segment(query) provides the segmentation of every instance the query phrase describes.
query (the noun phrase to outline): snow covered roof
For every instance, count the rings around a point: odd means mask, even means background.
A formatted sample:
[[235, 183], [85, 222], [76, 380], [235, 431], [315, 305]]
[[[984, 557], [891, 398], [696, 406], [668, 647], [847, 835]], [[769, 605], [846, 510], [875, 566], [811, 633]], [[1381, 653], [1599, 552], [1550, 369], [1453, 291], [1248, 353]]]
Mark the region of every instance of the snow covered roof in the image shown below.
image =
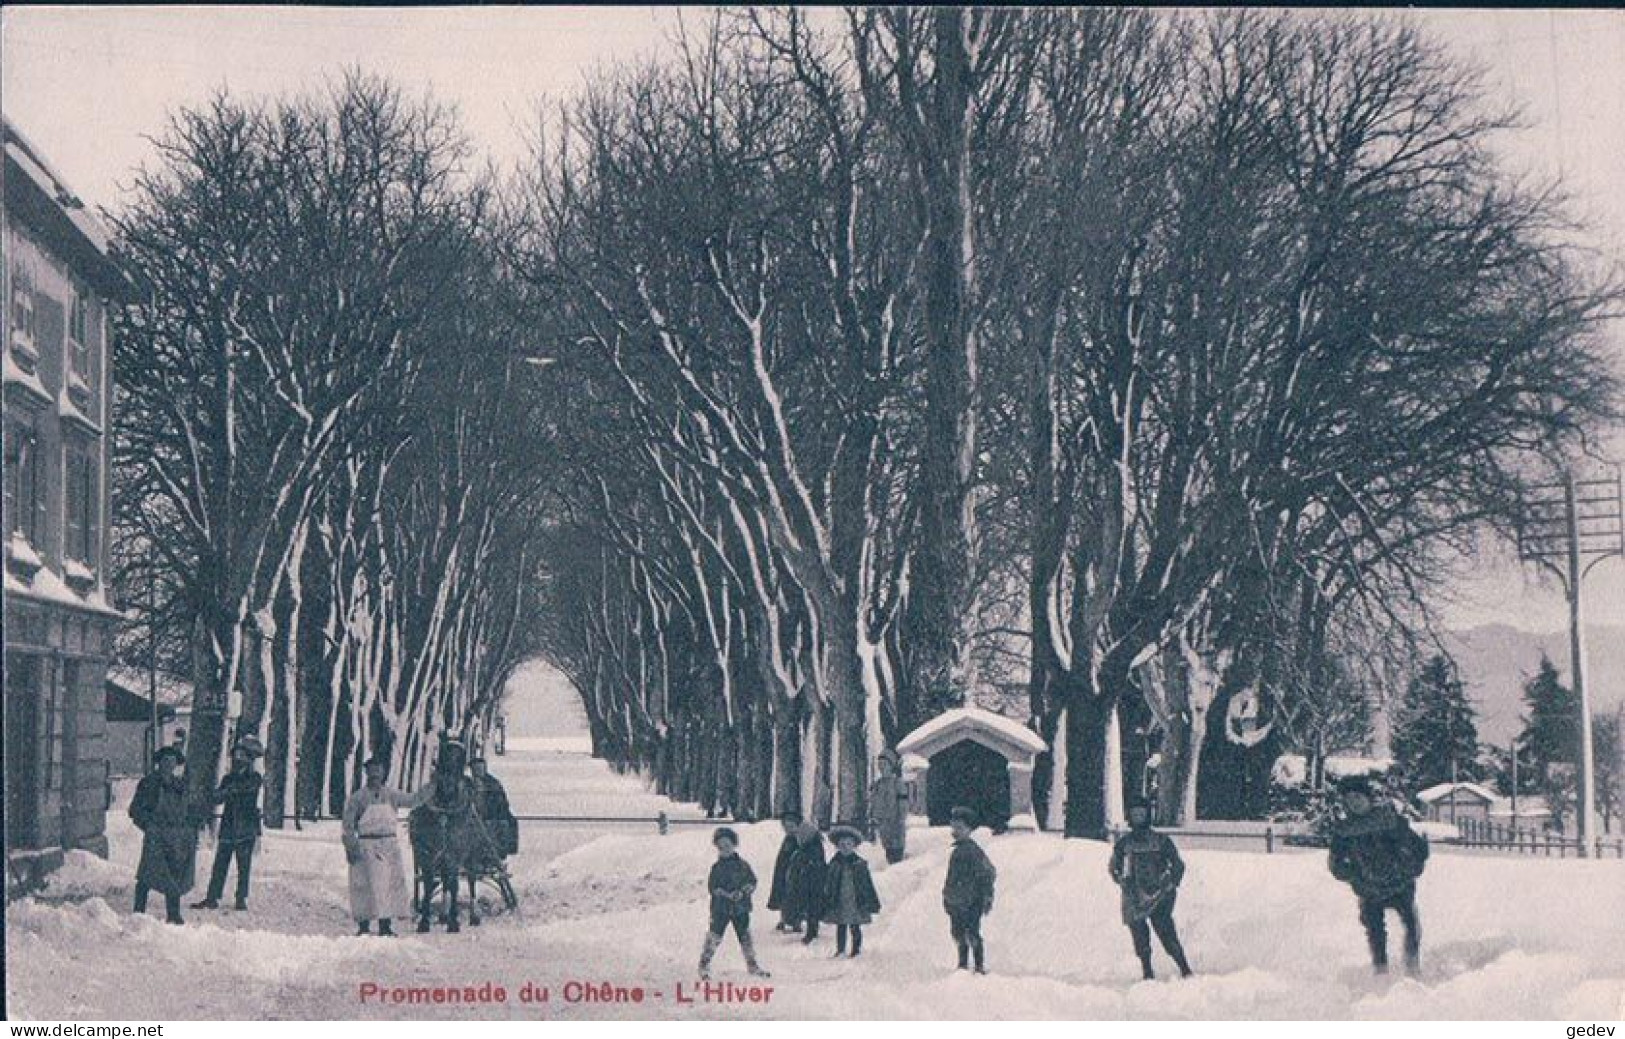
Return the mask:
[[1464, 792], [1492, 804], [1498, 800], [1497, 795], [1481, 785], [1471, 782], [1463, 782], [1451, 783], [1447, 782], [1433, 786], [1421, 791], [1416, 795], [1419, 800], [1429, 804], [1442, 799], [1456, 791]]
[[8, 118], [0, 123], [0, 137], [8, 170], [7, 208], [20, 200], [27, 215], [27, 222], [37, 230], [49, 234], [81, 270], [99, 282], [104, 291], [120, 296], [130, 288], [128, 277], [110, 255], [111, 239], [107, 230], [50, 166], [36, 147], [22, 135], [15, 125]]
[[[190, 708], [193, 697], [192, 683], [160, 671], [157, 676], [157, 692], [160, 705], [182, 709]], [[143, 697], [147, 694], [151, 678], [146, 670], [114, 664], [107, 669], [107, 681]]]
[[1010, 758], [1027, 759], [1048, 748], [1042, 739], [1019, 723], [990, 711], [976, 707], [950, 709], [925, 723], [903, 738], [896, 747], [900, 755], [916, 755], [927, 758], [955, 743], [968, 739], [982, 743]]
[[1394, 763], [1392, 758], [1377, 758], [1349, 755], [1334, 755], [1326, 757], [1324, 767], [1327, 776], [1335, 777], [1366, 775], [1385, 772], [1392, 768]]

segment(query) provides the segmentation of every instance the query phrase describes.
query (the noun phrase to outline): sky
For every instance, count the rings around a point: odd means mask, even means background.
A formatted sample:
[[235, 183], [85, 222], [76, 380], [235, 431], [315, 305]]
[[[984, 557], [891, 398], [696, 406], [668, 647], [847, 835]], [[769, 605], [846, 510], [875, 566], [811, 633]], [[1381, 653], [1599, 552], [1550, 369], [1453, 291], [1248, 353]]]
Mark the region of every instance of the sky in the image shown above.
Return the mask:
[[[359, 66], [456, 105], [473, 142], [502, 166], [521, 159], [541, 101], [569, 96], [603, 66], [659, 55], [667, 46], [681, 18], [703, 18], [703, 12], [665, 7], [488, 8], [32, 7], [0, 9], [0, 107], [88, 204], [116, 208], [133, 169], [153, 155], [150, 138], [162, 133], [169, 111], [199, 103], [221, 88], [253, 96], [313, 90], [349, 66]], [[1588, 237], [1604, 262], [1625, 265], [1625, 12], [1449, 9], [1411, 14], [1460, 56], [1484, 68], [1487, 89], [1520, 107], [1527, 127], [1500, 142], [1510, 167], [1538, 177], [1562, 176]], [[1500, 552], [1488, 551], [1484, 561], [1460, 581], [1445, 620], [1454, 627], [1501, 621], [1541, 633], [1563, 628], [1566, 615], [1560, 592]], [[1625, 559], [1599, 564], [1586, 586], [1587, 613], [1595, 621], [1625, 625]], [[1614, 457], [1625, 461], [1625, 435], [1615, 435], [1606, 445]], [[1625, 375], [1624, 327], [1613, 337], [1621, 371]]]

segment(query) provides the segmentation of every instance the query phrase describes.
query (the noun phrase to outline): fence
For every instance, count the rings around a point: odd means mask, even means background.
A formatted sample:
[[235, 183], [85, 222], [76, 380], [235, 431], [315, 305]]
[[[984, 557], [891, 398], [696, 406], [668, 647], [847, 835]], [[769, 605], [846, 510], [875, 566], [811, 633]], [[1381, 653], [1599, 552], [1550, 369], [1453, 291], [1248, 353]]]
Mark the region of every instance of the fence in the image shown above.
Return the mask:
[[[1430, 839], [1434, 845], [1563, 858], [1582, 858], [1582, 843], [1576, 839], [1471, 820], [1462, 820], [1456, 824], [1460, 836]], [[1325, 837], [1289, 826], [1278, 829], [1271, 824], [1261, 828], [1226, 830], [1200, 828], [1158, 828], [1158, 832], [1181, 839], [1185, 843], [1199, 845], [1209, 840], [1221, 843], [1231, 841], [1262, 848], [1267, 854], [1286, 848], [1304, 850], [1328, 847]], [[1609, 838], [1599, 836], [1589, 847], [1593, 858], [1616, 858], [1625, 860], [1625, 836]], [[1115, 839], [1122, 831], [1113, 829], [1111, 836]]]
[[[1454, 824], [1461, 836], [1443, 842], [1463, 847], [1478, 848], [1549, 857], [1581, 857], [1586, 848], [1578, 838], [1568, 838], [1545, 831], [1527, 830], [1485, 820], [1463, 819]], [[1625, 859], [1625, 837], [1607, 838], [1597, 836], [1591, 849], [1594, 858], [1613, 857]]]
[[[1562, 858], [1583, 858], [1579, 840], [1477, 820], [1461, 820], [1456, 825], [1459, 836], [1431, 840], [1436, 845]], [[1159, 832], [1197, 846], [1209, 841], [1217, 843], [1236, 842], [1260, 848], [1269, 855], [1286, 848], [1301, 850], [1327, 847], [1326, 838], [1291, 825], [1252, 827], [1240, 822], [1237, 829], [1181, 828], [1158, 828]], [[673, 826], [717, 826], [745, 823], [752, 820], [694, 817], [672, 817], [663, 812], [650, 816], [516, 814], [517, 822], [565, 825], [622, 825], [655, 828], [660, 835], [667, 835]], [[1608, 838], [1598, 836], [1590, 849], [1594, 858], [1625, 858], [1625, 836]], [[1113, 840], [1125, 831], [1114, 828], [1109, 835]]]

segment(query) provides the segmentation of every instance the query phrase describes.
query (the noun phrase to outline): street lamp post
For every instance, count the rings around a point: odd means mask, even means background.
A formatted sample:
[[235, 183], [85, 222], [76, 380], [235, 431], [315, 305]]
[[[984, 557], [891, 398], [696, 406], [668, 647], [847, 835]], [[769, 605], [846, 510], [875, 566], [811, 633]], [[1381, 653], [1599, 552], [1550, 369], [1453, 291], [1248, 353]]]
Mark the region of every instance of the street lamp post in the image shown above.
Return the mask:
[[1563, 585], [1568, 605], [1571, 679], [1580, 715], [1578, 765], [1577, 832], [1580, 856], [1586, 856], [1588, 843], [1595, 835], [1595, 780], [1591, 713], [1585, 670], [1582, 593], [1584, 579], [1598, 562], [1613, 556], [1625, 556], [1625, 508], [1619, 466], [1610, 464], [1593, 475], [1577, 476], [1572, 468], [1566, 468], [1559, 482], [1531, 486], [1526, 494], [1519, 538], [1520, 557], [1553, 570]]

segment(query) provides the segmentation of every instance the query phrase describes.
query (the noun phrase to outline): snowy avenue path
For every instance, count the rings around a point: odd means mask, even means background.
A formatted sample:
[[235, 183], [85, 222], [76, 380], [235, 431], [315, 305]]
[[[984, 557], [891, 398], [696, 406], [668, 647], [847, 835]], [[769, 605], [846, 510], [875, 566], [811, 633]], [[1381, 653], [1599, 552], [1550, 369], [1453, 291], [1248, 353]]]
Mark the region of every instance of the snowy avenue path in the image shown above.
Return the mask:
[[[1140, 983], [1101, 845], [1033, 835], [982, 838], [999, 871], [997, 906], [986, 927], [991, 978], [956, 974], [940, 898], [948, 841], [943, 831], [914, 830], [908, 859], [894, 867], [869, 853], [883, 907], [858, 960], [832, 960], [829, 936], [810, 949], [774, 931], [763, 904], [779, 833], [775, 823], [743, 827], [743, 852], [763, 880], [753, 924], [763, 962], [774, 972], [770, 1002], [733, 1005], [677, 1002], [678, 984], [690, 994], [705, 922], [704, 879], [711, 857], [708, 827], [677, 827], [663, 838], [653, 828], [525, 826], [514, 871], [523, 909], [457, 933], [354, 938], [347, 910], [344, 863], [334, 824], [267, 835], [258, 859], [250, 913], [189, 911], [185, 928], [130, 914], [130, 891], [140, 842], [120, 809], [109, 814], [112, 861], [76, 856], [43, 895], [7, 907], [11, 1016], [41, 1019], [480, 1017], [1295, 1017], [1612, 1019], [1625, 1016], [1625, 863], [1509, 859], [1436, 853], [1421, 884], [1425, 965], [1422, 980], [1370, 978], [1352, 896], [1329, 876], [1321, 855], [1273, 855], [1193, 849], [1176, 914], [1199, 977]], [[695, 814], [646, 792], [636, 777], [618, 776], [558, 732], [518, 740], [492, 765], [523, 814]], [[487, 981], [505, 987], [508, 1001], [497, 1005], [381, 1005], [361, 1000], [362, 987], [479, 986]], [[565, 984], [572, 981], [644, 987], [642, 1004], [567, 1003]], [[717, 980], [748, 983], [731, 936], [718, 955]], [[518, 1002], [527, 981], [550, 991], [545, 1005]], [[197, 863], [203, 879], [213, 850], [205, 847]]]

